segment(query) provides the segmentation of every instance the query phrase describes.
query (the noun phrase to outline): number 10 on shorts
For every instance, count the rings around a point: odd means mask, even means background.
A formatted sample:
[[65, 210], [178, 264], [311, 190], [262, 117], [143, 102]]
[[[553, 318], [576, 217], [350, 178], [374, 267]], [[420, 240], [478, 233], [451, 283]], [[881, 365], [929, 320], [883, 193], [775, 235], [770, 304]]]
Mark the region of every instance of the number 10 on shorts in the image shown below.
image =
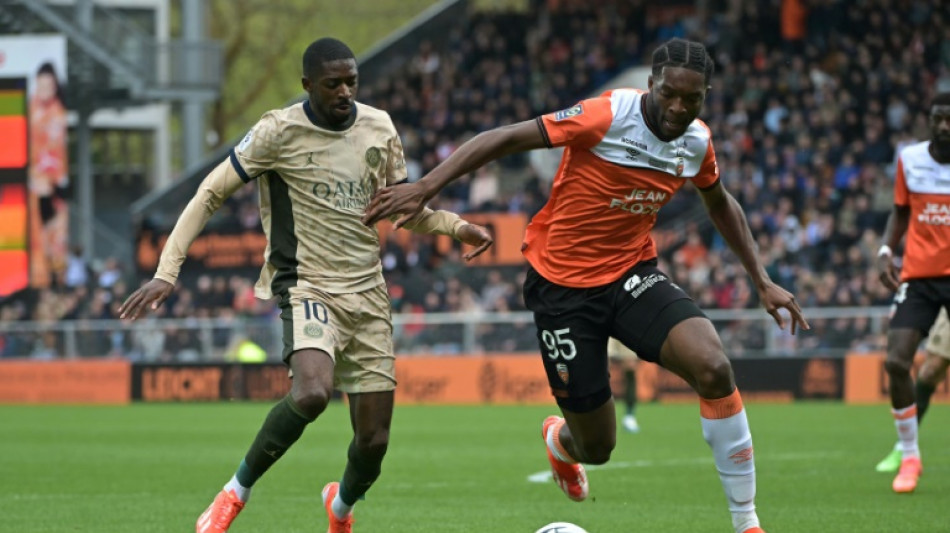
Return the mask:
[[573, 340], [566, 337], [570, 332], [570, 328], [552, 330], [542, 330], [541, 335], [542, 341], [547, 349], [546, 355], [553, 360], [558, 358], [559, 356], [565, 360], [573, 360], [577, 354], [576, 346]]
[[328, 312], [326, 306], [320, 302], [312, 302], [309, 300], [302, 300], [306, 320], [310, 320], [313, 318], [324, 324], [328, 323]]

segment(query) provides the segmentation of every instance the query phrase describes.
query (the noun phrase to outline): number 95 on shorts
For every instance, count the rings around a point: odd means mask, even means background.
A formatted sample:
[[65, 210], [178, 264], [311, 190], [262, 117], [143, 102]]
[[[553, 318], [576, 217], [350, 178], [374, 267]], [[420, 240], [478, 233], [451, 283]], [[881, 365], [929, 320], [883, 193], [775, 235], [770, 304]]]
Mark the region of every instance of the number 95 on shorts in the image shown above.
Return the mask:
[[549, 384], [555, 397], [562, 398], [576, 398], [588, 396], [609, 386], [609, 378], [606, 347], [608, 335], [603, 326], [572, 313], [555, 316], [536, 314], [537, 335]]

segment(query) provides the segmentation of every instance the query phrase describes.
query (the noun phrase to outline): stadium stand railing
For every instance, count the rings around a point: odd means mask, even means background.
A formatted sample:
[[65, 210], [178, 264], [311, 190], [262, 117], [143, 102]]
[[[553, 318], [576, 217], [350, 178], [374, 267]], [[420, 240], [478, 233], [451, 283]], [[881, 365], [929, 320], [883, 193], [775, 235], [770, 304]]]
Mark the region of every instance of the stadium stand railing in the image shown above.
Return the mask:
[[[198, 362], [235, 361], [237, 347], [249, 340], [267, 351], [271, 360], [279, 360], [282, 348], [280, 321], [272, 317], [235, 317], [228, 318], [160, 319], [147, 318], [133, 323], [116, 320], [78, 320], [53, 323], [30, 321], [0, 323], [0, 358], [47, 359], [99, 357], [126, 357], [138, 362]], [[841, 357], [850, 352], [881, 350], [889, 309], [885, 307], [828, 307], [803, 309], [814, 329], [793, 336], [776, 326], [772, 317], [760, 309], [710, 310], [706, 312], [719, 331], [730, 358], [804, 356]], [[460, 355], [522, 352], [533, 353], [538, 349], [530, 312], [426, 313], [393, 315], [397, 355]], [[871, 331], [871, 335], [848, 335], [856, 321], [869, 322], [855, 331]], [[809, 343], [818, 335], [822, 343]]]

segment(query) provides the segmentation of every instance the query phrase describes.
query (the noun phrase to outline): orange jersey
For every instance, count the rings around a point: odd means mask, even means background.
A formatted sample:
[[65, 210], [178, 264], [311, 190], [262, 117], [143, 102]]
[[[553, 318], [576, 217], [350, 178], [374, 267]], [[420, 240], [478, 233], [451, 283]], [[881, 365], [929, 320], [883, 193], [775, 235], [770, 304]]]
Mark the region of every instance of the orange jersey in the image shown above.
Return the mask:
[[636, 263], [657, 257], [656, 246], [650, 233], [656, 222], [658, 212], [690, 178], [701, 189], [715, 185], [719, 176], [710, 131], [702, 121], [695, 119], [683, 136], [668, 142], [658, 139], [646, 125], [642, 110], [643, 90], [621, 89], [606, 92], [599, 97], [585, 100], [568, 109], [539, 117], [537, 122], [551, 147], [566, 146], [553, 183], [549, 200], [527, 227], [523, 248], [526, 259], [544, 278], [563, 286], [579, 288], [595, 287], [615, 281]]
[[910, 207], [910, 214], [901, 274], [902, 280], [950, 276], [950, 164], [938, 164], [928, 152], [929, 142], [922, 142], [908, 146], [901, 151], [898, 160], [895, 182], [895, 204], [902, 207]]

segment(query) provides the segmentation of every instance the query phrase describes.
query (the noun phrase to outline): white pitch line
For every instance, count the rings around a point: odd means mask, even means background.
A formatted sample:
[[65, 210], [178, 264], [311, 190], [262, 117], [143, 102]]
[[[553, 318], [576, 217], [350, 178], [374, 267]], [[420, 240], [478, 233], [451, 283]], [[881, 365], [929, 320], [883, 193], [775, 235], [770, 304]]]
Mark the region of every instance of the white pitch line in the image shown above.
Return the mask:
[[[657, 467], [664, 466], [676, 466], [700, 464], [712, 464], [712, 457], [688, 458], [661, 460], [641, 460], [630, 462], [615, 462], [602, 465], [585, 465], [586, 471]], [[785, 461], [826, 458], [837, 455], [844, 455], [841, 453], [791, 453], [785, 454], [768, 455], [762, 459], [763, 462], [778, 461]], [[551, 481], [552, 475], [550, 470], [530, 474], [526, 480], [531, 483], [546, 483]]]

